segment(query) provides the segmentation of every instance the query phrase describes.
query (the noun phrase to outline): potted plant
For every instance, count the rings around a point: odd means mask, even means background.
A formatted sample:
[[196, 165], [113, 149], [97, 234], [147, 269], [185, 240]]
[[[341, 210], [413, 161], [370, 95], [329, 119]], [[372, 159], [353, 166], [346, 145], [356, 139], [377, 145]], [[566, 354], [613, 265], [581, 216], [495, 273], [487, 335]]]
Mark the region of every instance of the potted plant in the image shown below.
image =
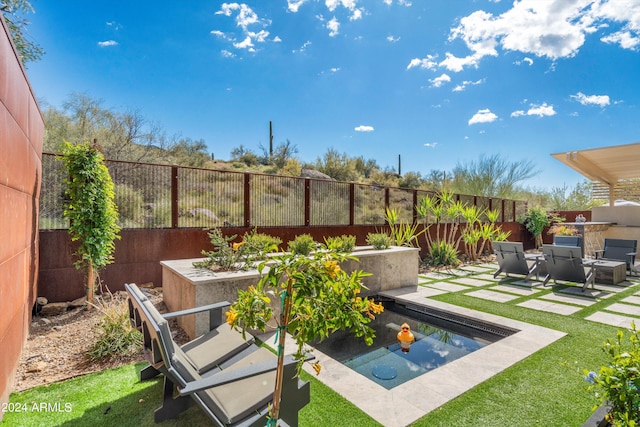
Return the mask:
[[[257, 267], [261, 275], [257, 285], [238, 291], [238, 297], [227, 313], [227, 322], [234, 328], [244, 331], [248, 329], [265, 331], [268, 325], [276, 329], [278, 364], [272, 409], [267, 426], [275, 426], [279, 417], [285, 343], [285, 334], [289, 333], [296, 342], [297, 348], [294, 357], [298, 360], [298, 375], [306, 358], [306, 344], [326, 338], [330, 333], [340, 330], [350, 330], [358, 337], [362, 337], [369, 346], [373, 342], [374, 332], [367, 324], [383, 311], [382, 305], [367, 297], [361, 298], [362, 278], [369, 275], [358, 269], [349, 274], [340, 268], [340, 262], [354, 257], [338, 250], [324, 247], [306, 256], [288, 252], [272, 258], [267, 266], [264, 261]], [[280, 302], [280, 313], [276, 315], [272, 307], [272, 298]], [[313, 366], [316, 373], [320, 373], [320, 366], [317, 361]]]
[[609, 425], [619, 427], [632, 427], [640, 424], [640, 333], [632, 321], [627, 337], [624, 331], [618, 330], [615, 340], [607, 339], [602, 348], [609, 358], [609, 364], [600, 367], [598, 372], [584, 370], [585, 378], [590, 384], [589, 390], [593, 392], [598, 402], [597, 408], [606, 408], [599, 411], [605, 414], [604, 421], [607, 423], [595, 425]]

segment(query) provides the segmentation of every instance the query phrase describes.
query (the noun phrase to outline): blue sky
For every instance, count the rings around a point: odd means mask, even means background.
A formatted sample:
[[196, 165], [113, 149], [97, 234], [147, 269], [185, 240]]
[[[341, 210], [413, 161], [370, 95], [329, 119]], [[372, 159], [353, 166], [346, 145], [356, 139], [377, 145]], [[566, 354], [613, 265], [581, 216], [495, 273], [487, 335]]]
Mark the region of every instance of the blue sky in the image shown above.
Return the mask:
[[231, 150], [241, 145], [259, 152], [258, 145], [268, 146], [269, 121], [273, 121], [275, 145], [288, 140], [297, 147], [300, 160], [312, 162], [331, 148], [349, 155], [375, 159], [381, 167], [397, 167], [398, 154], [402, 159], [402, 172], [414, 171], [425, 175], [432, 170], [451, 170], [458, 164], [496, 153], [511, 161], [531, 160], [541, 172], [525, 184], [534, 190], [575, 184], [584, 178], [551, 157], [550, 153], [640, 142], [640, 0], [313, 0], [255, 0], [240, 4], [205, 0], [173, 1], [33, 0], [36, 13], [30, 16], [30, 35], [47, 51], [43, 59], [27, 67], [31, 84], [40, 103], [60, 107], [73, 91], [102, 100], [102, 106], [120, 111], [136, 111], [171, 134], [204, 140], [217, 159], [229, 159]]

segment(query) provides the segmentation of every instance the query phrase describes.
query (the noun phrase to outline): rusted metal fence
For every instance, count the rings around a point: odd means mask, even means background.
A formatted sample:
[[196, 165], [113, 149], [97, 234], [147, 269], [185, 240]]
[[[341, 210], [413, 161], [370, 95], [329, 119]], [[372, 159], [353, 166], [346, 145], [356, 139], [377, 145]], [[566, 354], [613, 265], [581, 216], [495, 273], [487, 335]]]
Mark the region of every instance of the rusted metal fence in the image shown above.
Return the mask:
[[[421, 198], [434, 193], [422, 190], [378, 186], [316, 179], [284, 176], [107, 160], [106, 164], [114, 182], [120, 223], [123, 228], [193, 228], [230, 227], [384, 225], [386, 207], [396, 209], [401, 220], [410, 222], [418, 220], [415, 208]], [[63, 217], [64, 193], [64, 171], [62, 162], [56, 160], [56, 155], [45, 153], [42, 160], [43, 170], [40, 216], [40, 229], [68, 229], [68, 221]], [[514, 222], [526, 212], [526, 202], [457, 194], [458, 201], [481, 208], [500, 211], [500, 222]]]

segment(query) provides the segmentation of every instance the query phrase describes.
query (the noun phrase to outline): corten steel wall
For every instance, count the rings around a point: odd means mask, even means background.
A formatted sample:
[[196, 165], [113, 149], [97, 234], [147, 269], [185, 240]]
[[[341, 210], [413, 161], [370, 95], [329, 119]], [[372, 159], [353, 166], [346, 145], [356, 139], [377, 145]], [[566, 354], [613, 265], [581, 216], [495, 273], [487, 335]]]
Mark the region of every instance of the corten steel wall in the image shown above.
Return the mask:
[[[202, 250], [210, 250], [211, 246], [206, 230], [181, 228], [177, 229], [130, 229], [121, 231], [121, 239], [117, 241], [113, 264], [106, 267], [100, 277], [112, 292], [123, 290], [125, 283], [145, 283], [152, 282], [156, 286], [161, 286], [162, 275], [159, 262], [164, 260], [194, 258], [201, 257]], [[82, 274], [73, 268], [73, 247], [66, 230], [43, 231], [40, 234], [40, 267], [38, 293], [53, 302], [69, 301], [83, 296], [85, 292]], [[287, 243], [300, 234], [306, 233], [312, 235], [316, 241], [322, 241], [325, 237], [345, 235], [355, 235], [358, 246], [366, 244], [367, 233], [387, 230], [385, 226], [323, 226], [321, 227], [259, 227], [259, 232], [277, 236], [283, 241], [282, 249], [286, 249]], [[525, 248], [533, 248], [533, 241], [519, 223], [501, 223], [503, 230], [512, 232], [508, 240], [525, 242]], [[244, 227], [223, 227], [222, 231], [226, 236], [237, 235], [238, 239], [251, 229]], [[424, 249], [424, 235], [420, 243]], [[427, 255], [422, 251], [421, 258]]]
[[[4, 19], [0, 18], [2, 24], [0, 28], [0, 240], [0, 404], [7, 402], [12, 389], [16, 369], [23, 346], [27, 336], [31, 318], [31, 309], [34, 303], [38, 270], [38, 212], [41, 177], [41, 159], [44, 122], [36, 101], [10, 38]], [[0, 410], [0, 419], [4, 416]]]

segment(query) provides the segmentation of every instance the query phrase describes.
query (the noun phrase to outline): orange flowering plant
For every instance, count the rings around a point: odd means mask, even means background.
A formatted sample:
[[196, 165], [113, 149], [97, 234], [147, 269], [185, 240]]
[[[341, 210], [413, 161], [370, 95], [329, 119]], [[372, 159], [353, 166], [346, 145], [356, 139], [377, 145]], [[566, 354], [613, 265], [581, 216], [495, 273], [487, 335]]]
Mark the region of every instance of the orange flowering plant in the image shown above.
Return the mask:
[[[278, 369], [276, 373], [276, 387], [272, 409], [272, 417], [277, 419], [278, 415], [283, 370], [285, 333], [289, 333], [298, 344], [294, 356], [298, 362], [298, 375], [301, 370], [307, 354], [306, 344], [326, 338], [332, 332], [340, 330], [350, 330], [358, 337], [362, 337], [367, 344], [371, 345], [376, 334], [367, 324], [383, 311], [382, 305], [367, 297], [361, 297], [362, 279], [371, 274], [356, 270], [349, 274], [339, 266], [342, 261], [357, 258], [337, 250], [324, 247], [307, 256], [287, 252], [257, 266], [261, 276], [257, 285], [238, 293], [238, 299], [231, 307], [227, 314], [227, 322], [233, 327], [240, 330], [253, 329], [266, 330], [267, 326], [276, 327], [278, 332]], [[274, 297], [281, 309], [279, 315], [275, 315], [271, 305]], [[319, 374], [321, 366], [316, 362], [313, 367]]]

